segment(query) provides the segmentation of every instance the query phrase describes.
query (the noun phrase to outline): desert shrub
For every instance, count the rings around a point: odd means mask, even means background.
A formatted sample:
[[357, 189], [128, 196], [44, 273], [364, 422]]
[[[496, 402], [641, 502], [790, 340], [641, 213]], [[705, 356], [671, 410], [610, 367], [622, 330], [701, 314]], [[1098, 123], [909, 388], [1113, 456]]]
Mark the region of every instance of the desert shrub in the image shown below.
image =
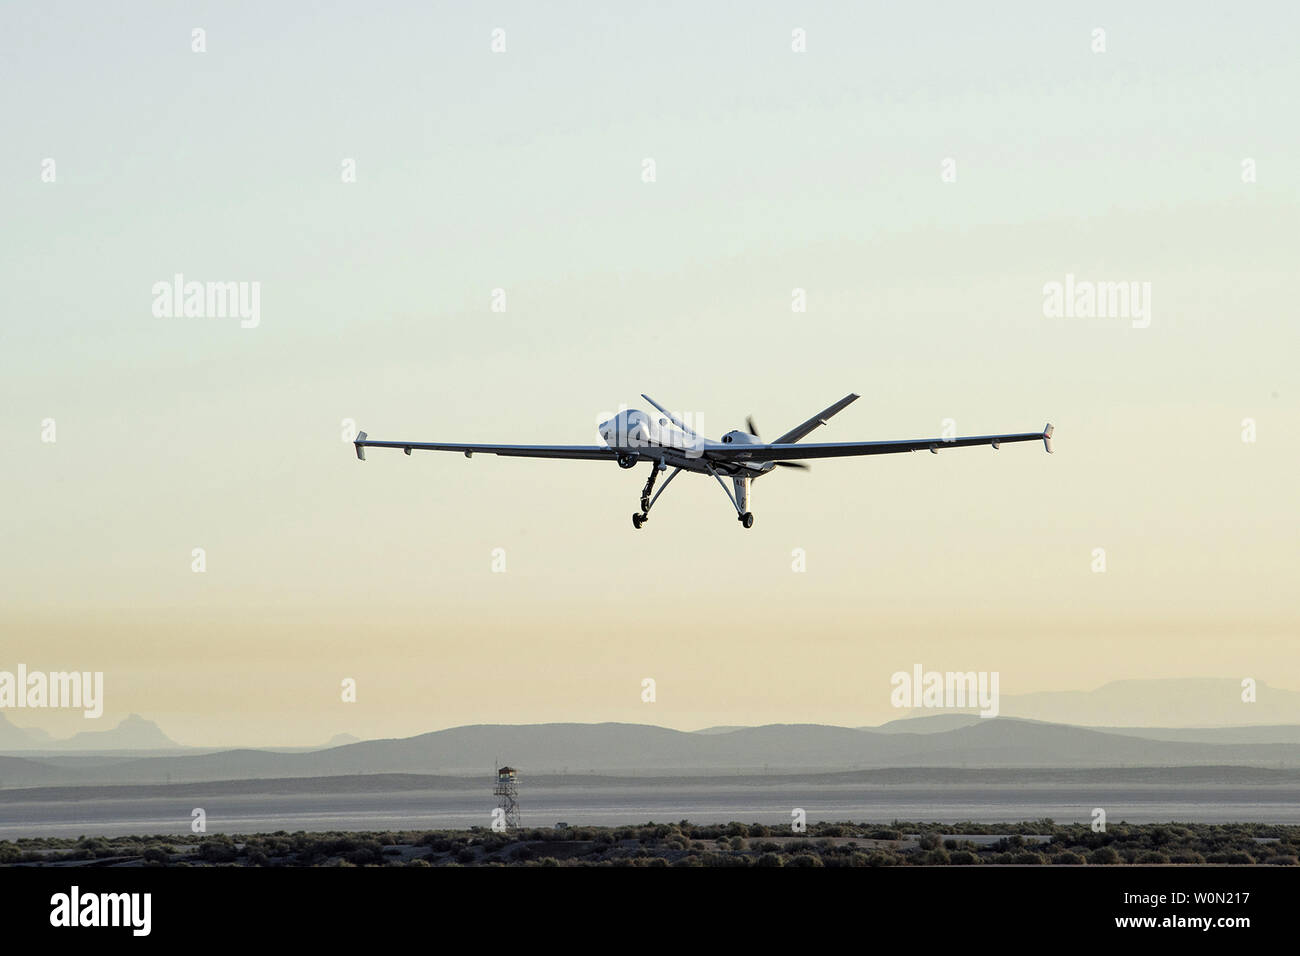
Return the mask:
[[1088, 862], [1094, 865], [1104, 865], [1117, 864], [1120, 858], [1118, 853], [1109, 846], [1103, 846], [1092, 851], [1089, 855]]
[[74, 859], [93, 859], [104, 858], [116, 855], [118, 852], [108, 840], [101, 838], [89, 838], [83, 837], [78, 841], [74, 850], [65, 858]]
[[223, 863], [232, 862], [237, 859], [238, 853], [233, 843], [227, 839], [221, 838], [207, 838], [200, 845], [198, 853], [199, 858], [210, 863]]
[[1249, 865], [1255, 863], [1255, 859], [1248, 853], [1237, 851], [1233, 852], [1212, 853], [1206, 856], [1207, 863], [1222, 863], [1240, 865]]
[[361, 840], [342, 855], [348, 862], [358, 866], [378, 864], [383, 862], [383, 846], [376, 840]]

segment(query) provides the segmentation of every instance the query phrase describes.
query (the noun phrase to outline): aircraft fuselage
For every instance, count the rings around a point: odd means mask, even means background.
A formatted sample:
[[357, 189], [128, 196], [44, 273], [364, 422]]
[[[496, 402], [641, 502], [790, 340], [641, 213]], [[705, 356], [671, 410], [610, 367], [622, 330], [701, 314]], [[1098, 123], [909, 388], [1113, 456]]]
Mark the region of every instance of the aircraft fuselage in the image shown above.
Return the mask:
[[723, 435], [721, 441], [710, 440], [686, 431], [662, 414], [634, 409], [628, 409], [599, 424], [598, 429], [601, 439], [608, 447], [620, 453], [619, 464], [627, 469], [642, 461], [654, 461], [661, 464], [661, 470], [669, 467], [702, 474], [718, 474], [730, 477], [756, 477], [774, 469], [774, 462], [726, 462], [705, 460], [704, 451], [711, 448], [724, 448], [736, 444], [761, 444], [761, 440], [747, 432], [734, 430]]

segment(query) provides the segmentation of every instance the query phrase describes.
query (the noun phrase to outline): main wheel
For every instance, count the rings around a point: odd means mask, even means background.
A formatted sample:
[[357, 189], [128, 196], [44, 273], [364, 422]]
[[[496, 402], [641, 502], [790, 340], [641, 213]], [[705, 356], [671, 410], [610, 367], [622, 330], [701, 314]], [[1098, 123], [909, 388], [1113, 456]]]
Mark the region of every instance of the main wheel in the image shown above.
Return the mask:
[[634, 528], [639, 529], [641, 528], [646, 517], [640, 513], [634, 513], [632, 517], [632, 521]]
[[744, 528], [748, 529], [752, 527], [754, 523], [754, 516], [751, 512], [746, 512], [739, 516], [738, 515], [738, 520], [740, 520]]

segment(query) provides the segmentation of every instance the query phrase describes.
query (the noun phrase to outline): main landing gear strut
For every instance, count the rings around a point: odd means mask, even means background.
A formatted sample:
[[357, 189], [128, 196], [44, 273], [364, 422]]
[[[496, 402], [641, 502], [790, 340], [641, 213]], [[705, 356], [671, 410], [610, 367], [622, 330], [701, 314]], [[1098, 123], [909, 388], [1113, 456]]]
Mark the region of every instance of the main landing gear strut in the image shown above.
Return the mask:
[[[654, 461], [650, 475], [642, 491], [640, 500], [641, 510], [632, 515], [633, 528], [640, 529], [648, 520], [650, 509], [674, 478], [681, 472], [680, 468], [674, 469], [657, 492], [651, 497], [659, 472], [665, 470], [667, 465]], [[733, 478], [735, 494], [728, 488], [723, 480], [711, 467], [708, 471], [719, 483], [737, 510], [737, 519], [745, 529], [753, 528], [754, 516], [747, 508], [749, 497], [749, 477]]]
[[718, 482], [733, 504], [737, 512], [737, 519], [745, 529], [752, 528], [754, 521], [754, 515], [748, 510], [750, 483], [750, 477], [733, 477], [732, 481], [735, 491], [734, 495], [721, 477], [710, 467], [709, 472]]

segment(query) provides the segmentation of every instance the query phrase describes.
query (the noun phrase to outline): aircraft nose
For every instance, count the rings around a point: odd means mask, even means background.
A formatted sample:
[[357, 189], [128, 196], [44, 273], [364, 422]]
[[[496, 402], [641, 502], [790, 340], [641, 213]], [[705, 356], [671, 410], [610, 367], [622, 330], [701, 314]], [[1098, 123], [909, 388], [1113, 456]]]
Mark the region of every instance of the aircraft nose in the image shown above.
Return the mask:
[[603, 441], [611, 447], [643, 446], [649, 444], [649, 432], [644, 422], [639, 419], [629, 419], [622, 416], [615, 417], [601, 422], [597, 426], [598, 433]]

